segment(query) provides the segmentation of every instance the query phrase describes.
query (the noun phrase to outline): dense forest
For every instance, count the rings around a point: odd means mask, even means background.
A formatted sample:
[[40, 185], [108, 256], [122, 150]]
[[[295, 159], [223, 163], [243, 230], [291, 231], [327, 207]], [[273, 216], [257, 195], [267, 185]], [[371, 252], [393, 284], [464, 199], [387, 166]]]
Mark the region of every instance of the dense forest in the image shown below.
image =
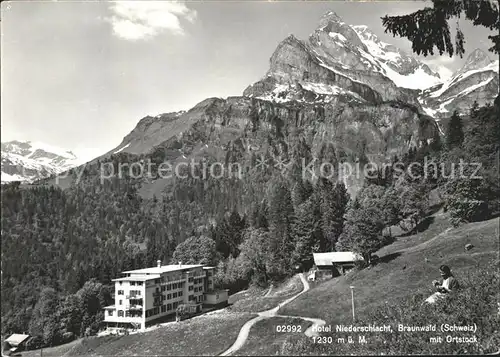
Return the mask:
[[[1, 187], [2, 229], [2, 334], [27, 332], [36, 337], [31, 347], [61, 343], [78, 337], [96, 333], [103, 318], [102, 307], [110, 303], [112, 290], [111, 282], [121, 271], [155, 265], [157, 258], [166, 263], [201, 263], [217, 266], [216, 284], [234, 292], [250, 284], [264, 285], [287, 278], [298, 269], [309, 269], [312, 265], [312, 252], [350, 250], [361, 253], [369, 263], [372, 253], [391, 240], [389, 227], [398, 224], [406, 230], [414, 229], [436, 202], [429, 202], [430, 192], [438, 190], [443, 195], [440, 201], [449, 212], [455, 225], [490, 217], [499, 213], [498, 159], [500, 130], [499, 106], [474, 107], [461, 119], [456, 112], [444, 125], [447, 131], [446, 140], [437, 140], [410, 150], [403, 158], [393, 157], [383, 170], [370, 172], [356, 198], [350, 197], [342, 180], [321, 178], [314, 181], [303, 179], [299, 159], [316, 155], [335, 166], [341, 161], [332, 146], [326, 145], [316, 154], [300, 138], [287, 148], [292, 165], [285, 171], [270, 167], [261, 170], [251, 169], [258, 157], [252, 156], [246, 166], [250, 169], [242, 179], [228, 177], [221, 179], [203, 178], [186, 169], [187, 178], [173, 178], [162, 197], [146, 200], [138, 193], [144, 179], [132, 178], [124, 169], [123, 177], [100, 180], [99, 171], [102, 160], [87, 164], [81, 182], [65, 190], [43, 183], [25, 187], [16, 182]], [[118, 171], [118, 163], [145, 159], [159, 163], [165, 160], [165, 150], [158, 148], [148, 155], [137, 156], [121, 153], [108, 158]], [[475, 165], [468, 165], [462, 170], [465, 175], [450, 174], [453, 163], [457, 170], [461, 161], [482, 164], [478, 173]], [[239, 162], [243, 156], [237, 151], [228, 150], [227, 162]], [[483, 177], [476, 179], [474, 173]]]

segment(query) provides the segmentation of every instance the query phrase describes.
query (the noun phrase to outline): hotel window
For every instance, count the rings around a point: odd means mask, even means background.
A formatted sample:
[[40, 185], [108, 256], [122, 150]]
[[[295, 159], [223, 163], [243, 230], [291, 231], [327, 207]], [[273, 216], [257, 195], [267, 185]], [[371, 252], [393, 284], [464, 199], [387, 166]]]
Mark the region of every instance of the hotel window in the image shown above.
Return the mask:
[[166, 287], [164, 286], [162, 286], [161, 290], [163, 293], [166, 289]]
[[162, 295], [162, 300], [163, 302], [166, 298], [165, 295]]
[[172, 304], [167, 304], [167, 310], [172, 310]]
[[125, 317], [130, 317], [130, 313], [127, 309], [127, 311], [125, 311]]
[[108, 310], [108, 314], [109, 316], [113, 316], [113, 310]]
[[167, 294], [167, 298], [169, 301], [172, 297], [172, 294]]
[[176, 309], [178, 305], [178, 302], [174, 302], [173, 304], [173, 308]]
[[123, 317], [124, 314], [122, 310], [119, 310], [118, 313], [118, 317]]
[[164, 305], [161, 306], [161, 311], [162, 313], [166, 312], [166, 306]]
[[119, 300], [119, 305], [122, 305], [122, 300]]
[[183, 296], [183, 292], [181, 291], [179, 291], [178, 294], [179, 297]]
[[160, 292], [160, 291], [159, 287], [156, 287], [156, 293]]
[[213, 274], [213, 272], [212, 271], [208, 271], [208, 275], [210, 278]]
[[155, 281], [155, 284], [157, 284], [161, 283], [161, 279], [155, 279], [154, 283]]
[[117, 294], [118, 292], [118, 295], [124, 295], [124, 290], [118, 290]]
[[131, 281], [130, 284], [131, 286], [135, 286], [136, 284], [136, 282], [135, 281]]
[[189, 286], [189, 290], [188, 288], [189, 291], [193, 290], [193, 286]]
[[188, 282], [193, 282], [193, 277], [189, 277]]
[[177, 293], [173, 293], [172, 296], [174, 299], [177, 298]]
[[143, 284], [143, 282], [137, 282], [138, 287], [139, 286], [142, 286]]
[[172, 285], [170, 284], [167, 285], [167, 290], [172, 290]]

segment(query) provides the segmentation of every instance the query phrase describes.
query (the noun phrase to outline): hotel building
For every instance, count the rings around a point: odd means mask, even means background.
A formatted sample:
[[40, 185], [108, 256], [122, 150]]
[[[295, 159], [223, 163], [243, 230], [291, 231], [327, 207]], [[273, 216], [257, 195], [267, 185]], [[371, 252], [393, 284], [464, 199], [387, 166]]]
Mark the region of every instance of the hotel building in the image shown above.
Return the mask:
[[105, 307], [104, 323], [109, 327], [122, 327], [143, 329], [155, 323], [159, 319], [175, 313], [178, 306], [182, 304], [189, 305], [191, 311], [202, 312], [202, 305], [212, 306], [227, 303], [228, 295], [227, 290], [215, 291], [213, 282], [214, 268], [201, 265], [162, 265], [159, 260], [156, 267], [121, 272], [125, 277], [114, 279], [115, 287], [115, 304]]

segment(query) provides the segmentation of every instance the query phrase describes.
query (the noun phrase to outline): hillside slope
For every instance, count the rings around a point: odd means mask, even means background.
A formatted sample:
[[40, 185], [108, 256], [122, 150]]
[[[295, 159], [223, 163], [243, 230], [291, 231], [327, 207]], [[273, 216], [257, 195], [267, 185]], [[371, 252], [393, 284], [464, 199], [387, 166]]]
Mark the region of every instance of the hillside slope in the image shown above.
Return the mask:
[[[394, 303], [410, 295], [431, 293], [431, 281], [440, 277], [438, 269], [441, 264], [449, 265], [458, 279], [467, 272], [482, 269], [492, 269], [485, 264], [498, 255], [499, 218], [470, 224], [454, 229], [447, 222], [446, 216], [439, 215], [426, 231], [410, 236], [397, 239], [395, 243], [383, 248], [378, 252], [381, 262], [371, 268], [349, 273], [345, 276], [321, 283], [279, 312], [289, 315], [307, 315], [324, 319], [329, 323], [350, 323], [352, 319], [350, 293], [350, 284], [355, 286], [356, 311], [359, 315], [382, 303]], [[464, 246], [469, 243], [475, 246], [471, 251], [465, 251]]]
[[[491, 324], [499, 318], [494, 313], [498, 299], [498, 286], [492, 286], [498, 279], [490, 275], [498, 271], [495, 261], [498, 257], [499, 218], [468, 224], [455, 229], [448, 226], [445, 215], [435, 215], [433, 221], [426, 231], [405, 237], [401, 237], [393, 244], [382, 249], [377, 253], [381, 258], [379, 263], [371, 268], [349, 273], [345, 276], [320, 283], [278, 312], [287, 315], [306, 315], [323, 319], [332, 326], [333, 332], [328, 334], [336, 340], [341, 334], [335, 334], [336, 325], [352, 325], [351, 291], [350, 286], [354, 286], [354, 293], [356, 320], [358, 324], [374, 323], [391, 325], [394, 331], [399, 323], [422, 325], [433, 323], [446, 323], [460, 325], [469, 325], [473, 320], [478, 326], [477, 335], [480, 343], [473, 345], [430, 344], [428, 334], [416, 333], [398, 337], [393, 334], [365, 334], [367, 339], [372, 339], [366, 346], [357, 345], [351, 349], [347, 346], [335, 345], [315, 347], [308, 341], [304, 340], [286, 352], [293, 354], [344, 353], [378, 353], [386, 338], [388, 349], [390, 341], [393, 353], [400, 353], [414, 345], [421, 345], [419, 351], [423, 353], [444, 353], [472, 351], [482, 353], [493, 348], [495, 341], [500, 341], [500, 333], [491, 331]], [[460, 291], [468, 301], [461, 309], [433, 310], [434, 306], [421, 306], [424, 299], [434, 292], [431, 282], [440, 278], [438, 269], [441, 264], [449, 265], [462, 287]], [[475, 247], [468, 251], [463, 248], [467, 244], [471, 244]], [[483, 278], [492, 280], [490, 284], [478, 281]], [[406, 342], [397, 342], [398, 338], [413, 340]], [[451, 314], [458, 312], [463, 314], [459, 318]], [[375, 320], [373, 316], [381, 316], [382, 320]], [[405, 322], [405, 317], [411, 314]]]

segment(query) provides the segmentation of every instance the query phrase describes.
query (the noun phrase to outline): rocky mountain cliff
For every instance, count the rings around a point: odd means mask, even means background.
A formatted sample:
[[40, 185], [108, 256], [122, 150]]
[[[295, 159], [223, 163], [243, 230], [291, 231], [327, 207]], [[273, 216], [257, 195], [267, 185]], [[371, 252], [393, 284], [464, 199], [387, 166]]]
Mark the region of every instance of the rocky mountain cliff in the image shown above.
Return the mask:
[[375, 104], [390, 101], [400, 101], [420, 107], [415, 91], [397, 85], [390, 77], [398, 78], [401, 82], [402, 73], [410, 70], [407, 66], [403, 68], [398, 64], [399, 59], [388, 60], [389, 55], [383, 48], [383, 43], [379, 41], [379, 45], [374, 45], [377, 39], [367, 31], [357, 30], [365, 34], [363, 41], [354, 27], [343, 22], [340, 17], [333, 12], [328, 12], [321, 19], [318, 27], [305, 42], [291, 35], [280, 43], [270, 59], [270, 68], [265, 77], [245, 90], [243, 95], [273, 101], [286, 102], [291, 100], [311, 103], [328, 102], [333, 96], [342, 95], [354, 102]]
[[[365, 26], [349, 26], [333, 12], [328, 12], [320, 20], [318, 28], [304, 41], [290, 35], [279, 44], [271, 56], [269, 69], [262, 79], [244, 89], [243, 96], [206, 99], [187, 112], [167, 113], [143, 118], [132, 132], [115, 148], [99, 159], [104, 160], [112, 154], [126, 153], [139, 155], [143, 159], [161, 150], [162, 158], [172, 164], [204, 158], [225, 162], [236, 161], [249, 164], [258, 156], [267, 157], [273, 162], [288, 160], [299, 142], [308, 147], [313, 157], [320, 158], [326, 147], [334, 153], [335, 161], [353, 163], [366, 162], [383, 163], [396, 156], [400, 157], [411, 148], [440, 139], [438, 123], [426, 113], [434, 114], [429, 105], [439, 105], [446, 96], [453, 96], [453, 91], [443, 90], [448, 84], [442, 84], [438, 74], [421, 62], [393, 46], [381, 41]], [[160, 196], [168, 185], [168, 179], [148, 179], [143, 182], [142, 193], [145, 197]], [[474, 65], [482, 68], [486, 61], [476, 55], [464, 67], [464, 72], [456, 75], [456, 79], [476, 78]], [[359, 177], [343, 177], [349, 191], [354, 194], [364, 179]], [[490, 97], [490, 93], [482, 94], [485, 87], [476, 87], [465, 95]], [[435, 104], [427, 98], [435, 98]]]
[[28, 141], [11, 141], [9, 142], [1, 143], [1, 179], [2, 183], [6, 182], [17, 181], [29, 182], [38, 179], [63, 172], [73, 167], [83, 163], [70, 151], [65, 151], [64, 149], [56, 148], [46, 144]]

